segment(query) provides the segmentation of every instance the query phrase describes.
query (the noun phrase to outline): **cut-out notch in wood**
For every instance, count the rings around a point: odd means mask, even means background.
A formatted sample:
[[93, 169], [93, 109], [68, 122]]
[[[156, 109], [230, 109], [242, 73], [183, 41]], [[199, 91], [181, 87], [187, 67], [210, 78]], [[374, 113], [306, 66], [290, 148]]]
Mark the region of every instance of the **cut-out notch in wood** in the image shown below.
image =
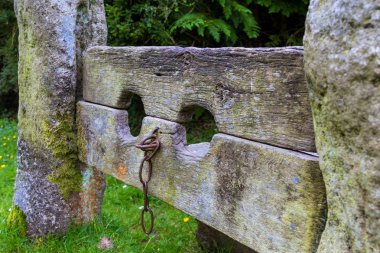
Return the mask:
[[80, 160], [128, 184], [139, 188], [138, 170], [142, 154], [133, 145], [156, 126], [160, 127], [159, 135], [161, 146], [153, 161], [155, 167], [149, 190], [153, 195], [200, 220], [259, 252], [310, 252], [319, 240], [324, 224], [324, 217], [326, 209], [324, 185], [317, 158], [303, 153], [279, 148], [223, 134], [216, 134], [211, 142], [186, 146], [186, 129], [177, 123], [151, 117], [145, 117], [140, 135], [136, 138], [129, 134], [127, 112], [81, 101], [78, 105], [79, 126]]
[[177, 122], [189, 121], [191, 114], [182, 109], [195, 105], [201, 106], [211, 112], [214, 116], [219, 132], [291, 149], [315, 152], [313, 125], [303, 68], [303, 52], [301, 47], [273, 48], [214, 48], [146, 47], [95, 47], [89, 50], [85, 59], [84, 84], [84, 100], [116, 108], [128, 108], [132, 93], [141, 96], [147, 115]]
[[[302, 49], [298, 47], [266, 49], [229, 48], [209, 49], [169, 47], [96, 47], [89, 50], [85, 62], [84, 87], [84, 101], [78, 103], [77, 108], [78, 121], [79, 153], [81, 161], [135, 187], [140, 187], [138, 172], [142, 154], [135, 149], [135, 144], [153, 128], [158, 126], [161, 147], [154, 157], [155, 168], [150, 185], [150, 193], [221, 232], [259, 252], [315, 252], [324, 227], [327, 207], [324, 182], [318, 164], [318, 158], [299, 151], [315, 151], [312, 121], [302, 66]], [[186, 129], [180, 124], [190, 120], [191, 113], [188, 108], [200, 106], [211, 112], [214, 117], [219, 133], [214, 135], [210, 143], [186, 145]], [[132, 94], [140, 95], [147, 115], [144, 119], [140, 135], [134, 137], [130, 134], [127, 110]]]

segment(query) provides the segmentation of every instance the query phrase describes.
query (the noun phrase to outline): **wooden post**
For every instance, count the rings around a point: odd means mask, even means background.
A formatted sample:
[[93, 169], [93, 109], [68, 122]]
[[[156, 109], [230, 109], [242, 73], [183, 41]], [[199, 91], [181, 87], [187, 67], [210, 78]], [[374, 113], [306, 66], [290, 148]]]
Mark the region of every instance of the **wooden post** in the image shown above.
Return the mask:
[[37, 0], [31, 1], [15, 0], [15, 11], [17, 16], [19, 28], [19, 113], [18, 168], [15, 188], [13, 209], [8, 220], [11, 226], [17, 224], [25, 224], [25, 222], [15, 222], [19, 219], [25, 219], [29, 236], [43, 236], [49, 233], [62, 233], [66, 231], [69, 225], [79, 212], [82, 177], [77, 156], [77, 144], [75, 120], [75, 109], [76, 97], [82, 92], [77, 92], [77, 87], [81, 87], [81, 79], [82, 53], [89, 46], [106, 44], [106, 28], [103, 1], [99, 0], [86, 1], [74, 0]]
[[306, 25], [306, 32], [304, 40], [305, 48], [305, 67], [312, 107], [315, 128], [317, 149], [321, 159], [320, 164], [326, 186], [328, 206], [328, 218], [319, 248], [319, 252], [339, 253], [344, 252], [380, 252], [380, 78], [380, 18], [379, 1], [373, 0], [358, 0], [354, 1], [336, 0], [313, 0], [310, 4]]

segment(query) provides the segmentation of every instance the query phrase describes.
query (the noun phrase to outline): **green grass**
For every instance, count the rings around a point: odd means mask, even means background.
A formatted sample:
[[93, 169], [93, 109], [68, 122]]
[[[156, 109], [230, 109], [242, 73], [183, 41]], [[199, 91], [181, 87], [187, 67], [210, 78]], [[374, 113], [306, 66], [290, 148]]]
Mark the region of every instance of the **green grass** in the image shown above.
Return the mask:
[[195, 234], [197, 223], [191, 216], [188, 222], [184, 222], [184, 218], [188, 216], [163, 202], [151, 197], [151, 206], [155, 215], [155, 233], [147, 237], [141, 230], [139, 223], [140, 207], [143, 202], [143, 196], [141, 191], [126, 185], [112, 178], [107, 178], [107, 187], [103, 204], [103, 208], [100, 220], [92, 224], [80, 227], [72, 227], [65, 236], [49, 236], [48, 238], [31, 241], [22, 236], [18, 232], [7, 227], [6, 220], [12, 205], [13, 187], [17, 165], [16, 154], [17, 125], [15, 121], [0, 119], [0, 234], [0, 253], [23, 252], [37, 252], [45, 253], [52, 252], [56, 253], [61, 252], [103, 252], [96, 247], [102, 237], [111, 237], [114, 243], [114, 248], [104, 252], [120, 252], [137, 253], [162, 252], [166, 253], [183, 252], [189, 253], [196, 252], [202, 252], [196, 241]]

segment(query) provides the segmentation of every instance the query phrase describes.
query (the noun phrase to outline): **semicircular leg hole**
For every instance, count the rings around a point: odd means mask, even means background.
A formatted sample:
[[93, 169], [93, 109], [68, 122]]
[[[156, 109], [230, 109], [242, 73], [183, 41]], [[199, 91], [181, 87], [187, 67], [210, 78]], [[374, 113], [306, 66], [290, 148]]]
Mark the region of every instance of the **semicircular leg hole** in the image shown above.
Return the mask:
[[131, 134], [135, 137], [139, 135], [140, 133], [141, 128], [143, 119], [146, 115], [144, 110], [144, 106], [140, 96], [134, 94], [132, 98], [131, 103], [128, 109], [127, 108], [128, 114], [128, 120]]
[[198, 106], [192, 106], [191, 108], [187, 108], [186, 111], [192, 113], [192, 117], [191, 121], [182, 124], [185, 126], [187, 135], [187, 144], [194, 144], [204, 142], [210, 142], [212, 138], [218, 131], [213, 115], [207, 110], [202, 107]]

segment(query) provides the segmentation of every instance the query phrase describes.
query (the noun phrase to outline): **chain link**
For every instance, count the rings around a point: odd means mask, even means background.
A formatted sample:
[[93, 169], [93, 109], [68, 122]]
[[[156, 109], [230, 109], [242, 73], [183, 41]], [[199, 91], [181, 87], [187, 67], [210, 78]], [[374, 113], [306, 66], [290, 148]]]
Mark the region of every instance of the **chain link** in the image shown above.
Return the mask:
[[[160, 143], [157, 137], [157, 133], [160, 127], [156, 127], [151, 133], [137, 144], [136, 143], [136, 147], [144, 151], [144, 156], [140, 163], [139, 174], [139, 179], [142, 184], [143, 191], [144, 197], [144, 206], [141, 213], [141, 224], [143, 232], [148, 235], [152, 233], [154, 224], [154, 217], [153, 212], [149, 206], [148, 189], [148, 184], [151, 179], [153, 168], [151, 159], [155, 154], [160, 147]], [[150, 217], [150, 221], [151, 221], [149, 230], [146, 229], [145, 224], [145, 213], [149, 212]], [[147, 163], [148, 165], [147, 176], [145, 180], [143, 176], [144, 164]]]

